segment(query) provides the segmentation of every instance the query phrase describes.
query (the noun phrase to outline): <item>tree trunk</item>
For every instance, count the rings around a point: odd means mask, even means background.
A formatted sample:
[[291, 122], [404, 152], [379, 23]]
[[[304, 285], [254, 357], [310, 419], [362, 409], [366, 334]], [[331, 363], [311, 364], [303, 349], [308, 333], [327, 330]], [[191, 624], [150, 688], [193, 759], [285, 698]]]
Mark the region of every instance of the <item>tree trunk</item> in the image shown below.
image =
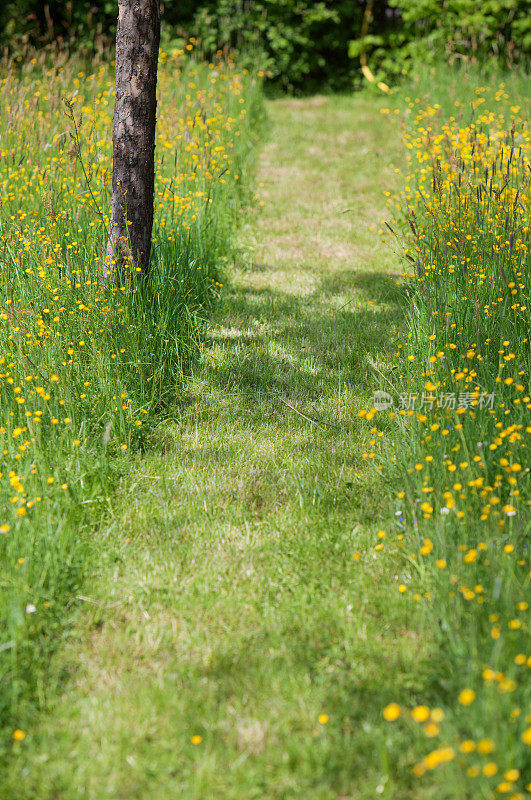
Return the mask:
[[156, 91], [158, 56], [160, 36], [160, 0], [119, 0], [119, 11], [116, 41], [116, 67], [115, 100], [113, 123], [113, 163], [111, 217], [104, 278], [112, 282], [119, 282], [128, 261], [146, 273], [149, 265], [153, 219], [154, 185], [154, 162], [156, 111]]

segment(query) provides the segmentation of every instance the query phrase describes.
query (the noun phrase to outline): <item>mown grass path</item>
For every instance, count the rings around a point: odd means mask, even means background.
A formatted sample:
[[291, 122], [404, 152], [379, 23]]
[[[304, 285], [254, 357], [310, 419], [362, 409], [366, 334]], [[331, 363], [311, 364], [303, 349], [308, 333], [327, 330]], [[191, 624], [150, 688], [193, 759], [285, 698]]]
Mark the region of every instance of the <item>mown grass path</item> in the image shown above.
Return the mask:
[[[383, 487], [362, 457], [364, 432], [356, 415], [374, 370], [386, 371], [399, 317], [394, 273], [399, 271], [398, 261], [376, 233], [385, 212], [383, 190], [393, 174], [388, 162], [401, 156], [397, 124], [378, 113], [382, 103], [369, 96], [269, 102], [270, 132], [259, 165], [263, 210], [247, 215], [243, 231], [245, 253], [234, 271], [197, 372], [177, 398], [177, 421], [162, 426], [156, 451], [139, 459], [136, 471], [124, 481], [113, 525], [101, 542], [107, 554], [87, 601], [88, 615], [61, 660], [71, 671], [62, 697], [52, 704], [49, 714], [17, 750], [10, 778], [19, 798], [128, 798], [224, 798], [403, 798], [415, 796], [405, 766], [386, 764], [386, 730], [380, 711], [406, 684], [415, 692], [419, 661], [426, 655], [411, 608], [399, 598], [393, 565], [372, 555], [377, 531], [388, 522], [390, 512]], [[370, 553], [359, 562], [352, 556], [358, 551]]]

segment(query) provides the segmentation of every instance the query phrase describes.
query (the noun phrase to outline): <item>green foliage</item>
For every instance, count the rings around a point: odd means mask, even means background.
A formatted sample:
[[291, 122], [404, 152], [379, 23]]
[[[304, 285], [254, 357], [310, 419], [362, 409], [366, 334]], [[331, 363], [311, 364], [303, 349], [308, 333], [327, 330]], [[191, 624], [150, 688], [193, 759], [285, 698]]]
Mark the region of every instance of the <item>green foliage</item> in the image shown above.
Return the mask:
[[[194, 37], [205, 56], [212, 57], [218, 49], [236, 51], [241, 65], [265, 71], [271, 83], [283, 89], [307, 92], [322, 88], [349, 89], [362, 83], [359, 59], [364, 52], [377, 80], [394, 81], [407, 73], [414, 64], [434, 62], [441, 58], [483, 62], [491, 59], [512, 66], [526, 61], [531, 51], [531, 21], [527, 0], [488, 0], [480, 4], [470, 0], [376, 0], [370, 6], [369, 30], [364, 37], [360, 36], [367, 4], [358, 0], [206, 0], [198, 3], [184, 0], [180, 2], [162, 2], [163, 39], [179, 45], [190, 36]], [[10, 0], [0, 11], [0, 39], [14, 55], [24, 56], [27, 47], [58, 41], [70, 49], [97, 51], [107, 61], [112, 50], [117, 7], [116, 0], [51, 0], [47, 4], [37, 0]]]
[[249, 156], [256, 140], [261, 94], [259, 82], [220, 60], [211, 68], [179, 55], [162, 60], [159, 76], [160, 102], [156, 153], [155, 214], [151, 272], [146, 279], [126, 270], [120, 288], [101, 281], [101, 264], [107, 239], [111, 165], [112, 71], [104, 65], [94, 74], [81, 72], [77, 58], [44, 70], [33, 58], [19, 69], [7, 68], [0, 76], [0, 440], [0, 507], [0, 762], [4, 743], [44, 706], [54, 684], [49, 672], [50, 659], [67, 636], [95, 557], [95, 534], [109, 510], [121, 474], [130, 468], [130, 453], [143, 449], [147, 432], [174, 399], [179, 384], [197, 356], [204, 321], [219, 296], [218, 270], [231, 253], [230, 239], [249, 189]]
[[[380, 482], [361, 458], [363, 430], [353, 417], [375, 363], [387, 372], [400, 313], [387, 272], [394, 269], [394, 255], [368, 228], [383, 212], [382, 190], [393, 173], [378, 153], [398, 158], [402, 148], [390, 118], [381, 116], [373, 96], [357, 95], [268, 104], [270, 136], [259, 163], [264, 204], [259, 214], [246, 212], [241, 270], [233, 270], [201, 364], [176, 398], [175, 419], [152, 433], [153, 446], [134, 463], [120, 489], [112, 530], [95, 537], [102, 556], [91, 582], [76, 638], [55, 662], [69, 664], [72, 677], [47, 715], [19, 723], [28, 736], [11, 753], [8, 769], [0, 773], [6, 800], [80, 800], [80, 786], [89, 800], [210, 800], [322, 800], [414, 797], [405, 747], [391, 763], [393, 775], [379, 794], [391, 730], [384, 730], [378, 698], [387, 703], [401, 689], [419, 692], [424, 682], [415, 673], [427, 660], [433, 631], [413, 629], [420, 609], [407, 609], [396, 589], [396, 564], [373, 558], [373, 543], [386, 510]], [[361, 185], [364, 201], [351, 207]], [[357, 561], [353, 554], [367, 549], [367, 556]]]
[[[431, 786], [441, 787], [444, 797], [490, 800], [497, 792], [523, 798], [521, 783], [529, 764], [529, 721], [520, 711], [529, 706], [529, 683], [524, 674], [529, 637], [526, 626], [529, 592], [529, 451], [530, 296], [529, 159], [531, 153], [524, 81], [502, 75], [478, 82], [476, 69], [449, 70], [431, 67], [410, 84], [408, 94], [401, 102], [408, 154], [399, 195], [389, 202], [397, 216], [390, 219], [393, 232], [401, 230], [404, 241], [404, 302], [409, 331], [397, 341], [397, 369], [391, 383], [401, 401], [388, 417], [396, 428], [379, 457], [396, 497], [397, 512], [404, 516], [404, 536], [396, 562], [404, 564], [402, 592], [417, 602], [427, 599], [424, 613], [436, 634], [438, 644], [430, 678], [431, 698], [425, 693], [420, 709], [435, 705], [445, 710], [436, 725], [424, 728], [428, 739], [419, 734], [419, 719], [404, 714], [396, 726], [401, 731], [400, 750], [405, 740], [418, 741], [418, 759], [413, 772], [422, 782], [419, 797]], [[363, 414], [370, 420], [371, 435], [380, 423], [375, 410]], [[407, 705], [408, 696], [396, 697]]]
[[408, 0], [389, 0], [388, 6], [396, 15], [397, 27], [381, 32], [375, 22], [371, 23], [369, 35], [350, 41], [349, 52], [351, 57], [358, 58], [362, 51], [366, 52], [371, 68], [376, 74], [377, 79], [391, 79], [405, 74], [418, 64], [432, 64], [444, 58], [451, 62], [455, 60], [481, 64], [492, 59], [502, 66], [513, 66], [527, 62], [531, 49], [531, 17], [529, 13], [529, 4], [524, 0], [488, 0], [480, 4], [471, 0], [422, 0], [412, 3]]
[[498, 55], [511, 60], [520, 58], [531, 51], [531, 20], [528, 3], [521, 0], [486, 0], [480, 4], [471, 0], [422, 0], [412, 3], [407, 0], [390, 0], [390, 5], [399, 10], [410, 39], [416, 41], [423, 57], [427, 51], [479, 58], [491, 54]]
[[95, 48], [97, 42], [104, 44], [111, 41], [114, 34], [114, 23], [117, 16], [117, 0], [49, 0], [45, 3], [40, 0], [8, 0], [4, 5], [0, 4], [0, 43], [16, 53], [22, 51], [25, 46], [42, 46], [53, 42], [72, 47], [79, 46]]
[[299, 87], [314, 88], [318, 85], [329, 84], [336, 86], [352, 84], [353, 70], [348, 58], [348, 39], [355, 26], [361, 24], [361, 10], [359, 4], [350, 0], [339, 2], [303, 0], [256, 0], [246, 3], [235, 0], [219, 0], [202, 6], [195, 18], [195, 30], [206, 50], [211, 51], [221, 44], [227, 43], [234, 48], [247, 63], [264, 69], [271, 80], [285, 88]]
[[[239, 54], [239, 64], [266, 69], [271, 80], [285, 88], [313, 88], [324, 85], [339, 87], [350, 87], [358, 69], [348, 57], [348, 41], [361, 26], [364, 7], [356, 0], [251, 0], [205, 0], [199, 4], [188, 2], [161, 2], [163, 37], [173, 42], [181, 42], [188, 36], [194, 36], [205, 54], [211, 57], [217, 50], [230, 48]], [[75, 3], [59, 0], [44, 4], [38, 0], [22, 0], [8, 4], [0, 13], [0, 40], [9, 45], [12, 53], [24, 55], [24, 46], [38, 46], [57, 39], [71, 48], [81, 46], [99, 50], [103, 54], [112, 50], [117, 6], [114, 0], [80, 0]]]

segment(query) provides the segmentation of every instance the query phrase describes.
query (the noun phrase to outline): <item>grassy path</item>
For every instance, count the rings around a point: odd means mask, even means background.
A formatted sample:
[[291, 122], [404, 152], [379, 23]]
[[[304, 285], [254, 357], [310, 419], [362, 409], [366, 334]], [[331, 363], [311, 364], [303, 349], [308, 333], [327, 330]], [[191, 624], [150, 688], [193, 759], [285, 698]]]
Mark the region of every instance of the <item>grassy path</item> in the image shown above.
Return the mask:
[[19, 750], [11, 778], [19, 798], [47, 799], [250, 798], [335, 798], [414, 797], [411, 786], [388, 777], [381, 709], [412, 676], [423, 653], [411, 610], [398, 599], [392, 565], [377, 559], [357, 563], [352, 554], [374, 547], [375, 535], [389, 516], [384, 494], [363, 457], [362, 433], [356, 414], [373, 368], [385, 369], [398, 319], [393, 273], [397, 262], [372, 231], [385, 213], [382, 192], [391, 176], [389, 142], [397, 139], [393, 123], [380, 115], [374, 98], [360, 97], [276, 101], [269, 104], [271, 131], [259, 165], [263, 211], [246, 222], [247, 251], [228, 288], [197, 373], [178, 400], [178, 421], [160, 430], [158, 454], [145, 457], [123, 487], [116, 525], [107, 536], [116, 563], [103, 563], [88, 604], [95, 609], [65, 654], [75, 671], [62, 698]]

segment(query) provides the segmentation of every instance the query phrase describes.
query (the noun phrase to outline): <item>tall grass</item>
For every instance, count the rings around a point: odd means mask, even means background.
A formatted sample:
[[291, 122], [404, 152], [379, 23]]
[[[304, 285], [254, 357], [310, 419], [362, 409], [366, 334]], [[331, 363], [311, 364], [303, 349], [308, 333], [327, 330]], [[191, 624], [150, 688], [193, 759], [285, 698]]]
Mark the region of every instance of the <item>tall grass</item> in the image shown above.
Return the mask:
[[389, 547], [401, 566], [399, 589], [406, 603], [422, 603], [438, 634], [439, 650], [434, 654], [429, 693], [414, 708], [404, 709], [401, 697], [385, 709], [383, 716], [418, 743], [419, 760], [412, 768], [416, 776], [448, 798], [524, 798], [531, 740], [527, 670], [530, 665], [528, 628], [529, 575], [528, 546], [529, 523], [530, 345], [531, 276], [529, 266], [530, 230], [529, 221], [531, 136], [526, 115], [529, 103], [517, 93], [517, 82], [469, 86], [464, 80], [452, 94], [447, 83], [440, 91], [444, 102], [435, 103], [436, 81], [427, 97], [407, 98], [404, 130], [409, 156], [408, 172], [403, 175], [391, 229], [404, 242], [407, 333], [396, 349], [397, 372], [391, 391], [396, 403], [389, 413], [366, 408], [359, 413], [378, 428], [378, 418], [389, 417], [392, 432], [376, 457], [395, 489], [397, 514], [405, 529]]
[[15, 70], [5, 66], [0, 82], [0, 433], [2, 437], [0, 547], [0, 721], [4, 744], [24, 737], [24, 724], [44, 703], [54, 683], [49, 673], [50, 655], [68, 632], [68, 622], [90, 584], [90, 573], [101, 554], [98, 527], [131, 451], [141, 446], [145, 430], [178, 392], [180, 380], [198, 351], [202, 326], [221, 290], [220, 269], [230, 254], [230, 236], [237, 222], [239, 208], [249, 197], [249, 156], [255, 143], [260, 112], [260, 87], [256, 80], [229, 63], [198, 64], [179, 50], [160, 56], [154, 236], [151, 273], [147, 281], [130, 271], [121, 287], [106, 288], [101, 281], [101, 266], [105, 251], [111, 169], [112, 70], [102, 65], [91, 75], [80, 70], [73, 61], [47, 67], [44, 55]]

